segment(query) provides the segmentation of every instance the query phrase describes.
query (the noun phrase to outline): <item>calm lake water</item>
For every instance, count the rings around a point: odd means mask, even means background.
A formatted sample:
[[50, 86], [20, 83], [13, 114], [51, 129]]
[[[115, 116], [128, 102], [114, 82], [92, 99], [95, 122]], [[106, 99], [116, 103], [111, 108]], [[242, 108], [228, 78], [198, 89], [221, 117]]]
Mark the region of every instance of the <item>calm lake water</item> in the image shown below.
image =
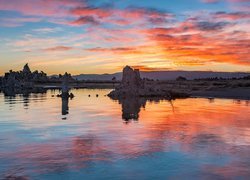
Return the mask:
[[60, 98], [52, 97], [59, 92], [50, 90], [43, 94], [32, 94], [24, 96], [7, 97], [0, 93], [0, 178], [21, 177], [30, 179], [151, 179], [210, 179], [248, 179], [250, 175], [250, 102], [242, 100], [193, 98], [170, 101], [146, 101], [142, 99], [130, 99], [120, 102], [112, 100], [105, 96], [110, 90], [85, 90], [72, 90], [76, 97], [68, 101], [64, 101]]

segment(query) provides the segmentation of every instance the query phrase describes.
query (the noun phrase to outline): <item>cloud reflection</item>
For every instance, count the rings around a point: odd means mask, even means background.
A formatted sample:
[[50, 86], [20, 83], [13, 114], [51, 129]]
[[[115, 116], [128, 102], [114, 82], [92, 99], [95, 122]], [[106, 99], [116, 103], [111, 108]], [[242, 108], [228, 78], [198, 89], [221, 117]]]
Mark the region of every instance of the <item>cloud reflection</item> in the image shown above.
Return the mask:
[[[103, 92], [99, 92], [99, 98], [94, 97], [89, 98], [87, 94], [96, 94], [97, 91], [80, 90], [74, 92], [79, 98], [75, 98], [70, 105], [71, 112], [69, 116], [70, 121], [58, 121], [51, 123], [54, 113], [58, 115], [58, 111], [54, 112], [53, 108], [60, 109], [61, 101], [56, 98], [47, 99], [40, 104], [43, 109], [41, 114], [34, 106], [36, 99], [32, 94], [29, 100], [30, 107], [28, 112], [36, 114], [36, 118], [28, 120], [27, 115], [17, 122], [18, 129], [5, 131], [0, 133], [4, 139], [0, 139], [0, 160], [7, 163], [1, 165], [0, 174], [32, 177], [40, 174], [58, 174], [58, 172], [69, 172], [84, 173], [86, 168], [98, 172], [97, 166], [104, 163], [111, 167], [117, 165], [114, 171], [124, 172], [128, 164], [133, 162], [140, 166], [145, 174], [150, 174], [152, 169], [147, 168], [155, 162], [162, 162], [163, 173], [161, 177], [166, 176], [170, 169], [169, 159], [155, 158], [156, 154], [161, 153], [161, 157], [174, 151], [175, 155], [170, 155], [175, 159], [174, 163], [178, 164], [177, 169], [179, 173], [171, 177], [177, 177], [186, 173], [187, 177], [191, 177], [195, 167], [197, 177], [219, 177], [223, 178], [234, 177], [248, 177], [249, 172], [250, 120], [248, 115], [250, 110], [246, 103], [236, 103], [231, 100], [225, 100], [217, 99], [211, 103], [206, 99], [189, 99], [173, 101], [174, 111], [169, 101], [145, 101], [145, 99], [126, 99], [119, 102], [113, 101], [103, 95]], [[132, 123], [128, 126], [121, 122], [121, 118], [132, 119], [139, 119], [138, 123]], [[19, 108], [19, 112], [10, 111], [15, 118], [20, 119], [22, 112]], [[147, 161], [145, 165], [140, 158], [151, 158], [155, 161]], [[125, 163], [120, 169], [117, 163]], [[54, 106], [53, 102], [57, 102], [60, 106]], [[48, 91], [47, 98], [52, 96]], [[16, 173], [15, 173], [15, 169], [22, 169]], [[8, 116], [7, 111], [4, 116]], [[187, 157], [188, 161], [182, 157]]]

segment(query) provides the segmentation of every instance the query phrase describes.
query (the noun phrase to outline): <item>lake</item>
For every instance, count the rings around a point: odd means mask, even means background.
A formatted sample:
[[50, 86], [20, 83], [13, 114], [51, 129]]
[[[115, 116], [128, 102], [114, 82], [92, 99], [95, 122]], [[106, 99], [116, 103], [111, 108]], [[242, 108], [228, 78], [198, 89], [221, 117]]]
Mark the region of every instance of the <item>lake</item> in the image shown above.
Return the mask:
[[173, 101], [161, 100], [157, 101], [131, 98], [116, 102], [105, 95], [111, 90], [78, 89], [72, 91], [75, 96], [72, 100], [66, 100], [56, 97], [58, 90], [49, 90], [45, 93], [24, 95], [18, 95], [11, 97], [0, 93], [0, 178], [44, 179], [180, 179], [228, 179], [248, 179], [250, 175], [250, 101], [243, 100], [198, 98], [178, 99]]

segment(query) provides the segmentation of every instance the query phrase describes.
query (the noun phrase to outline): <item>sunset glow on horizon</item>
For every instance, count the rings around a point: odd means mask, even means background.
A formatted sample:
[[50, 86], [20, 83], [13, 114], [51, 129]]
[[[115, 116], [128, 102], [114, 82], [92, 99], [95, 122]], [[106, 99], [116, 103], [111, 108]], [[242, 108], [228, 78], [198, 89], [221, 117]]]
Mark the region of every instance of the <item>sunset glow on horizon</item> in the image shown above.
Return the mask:
[[216, 71], [239, 72], [250, 72], [250, 0], [177, 0], [173, 1], [159, 0], [152, 1], [146, 0], [137, 1], [127, 0], [118, 1], [106, 0], [0, 0], [0, 76], [10, 70], [20, 70], [25, 63], [29, 63], [33, 70], [41, 70], [51, 75], [67, 72], [74, 74], [96, 74], [120, 72], [123, 66], [128, 65], [147, 71], [183, 70], [192, 71]]

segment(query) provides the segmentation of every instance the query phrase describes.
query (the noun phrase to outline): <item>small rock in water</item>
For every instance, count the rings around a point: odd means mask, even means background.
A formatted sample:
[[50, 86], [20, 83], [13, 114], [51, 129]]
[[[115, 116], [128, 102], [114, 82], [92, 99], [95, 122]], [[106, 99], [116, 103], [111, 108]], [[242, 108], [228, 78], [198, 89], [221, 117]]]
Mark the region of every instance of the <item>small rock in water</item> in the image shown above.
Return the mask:
[[70, 93], [69, 96], [71, 99], [75, 97], [73, 93]]

